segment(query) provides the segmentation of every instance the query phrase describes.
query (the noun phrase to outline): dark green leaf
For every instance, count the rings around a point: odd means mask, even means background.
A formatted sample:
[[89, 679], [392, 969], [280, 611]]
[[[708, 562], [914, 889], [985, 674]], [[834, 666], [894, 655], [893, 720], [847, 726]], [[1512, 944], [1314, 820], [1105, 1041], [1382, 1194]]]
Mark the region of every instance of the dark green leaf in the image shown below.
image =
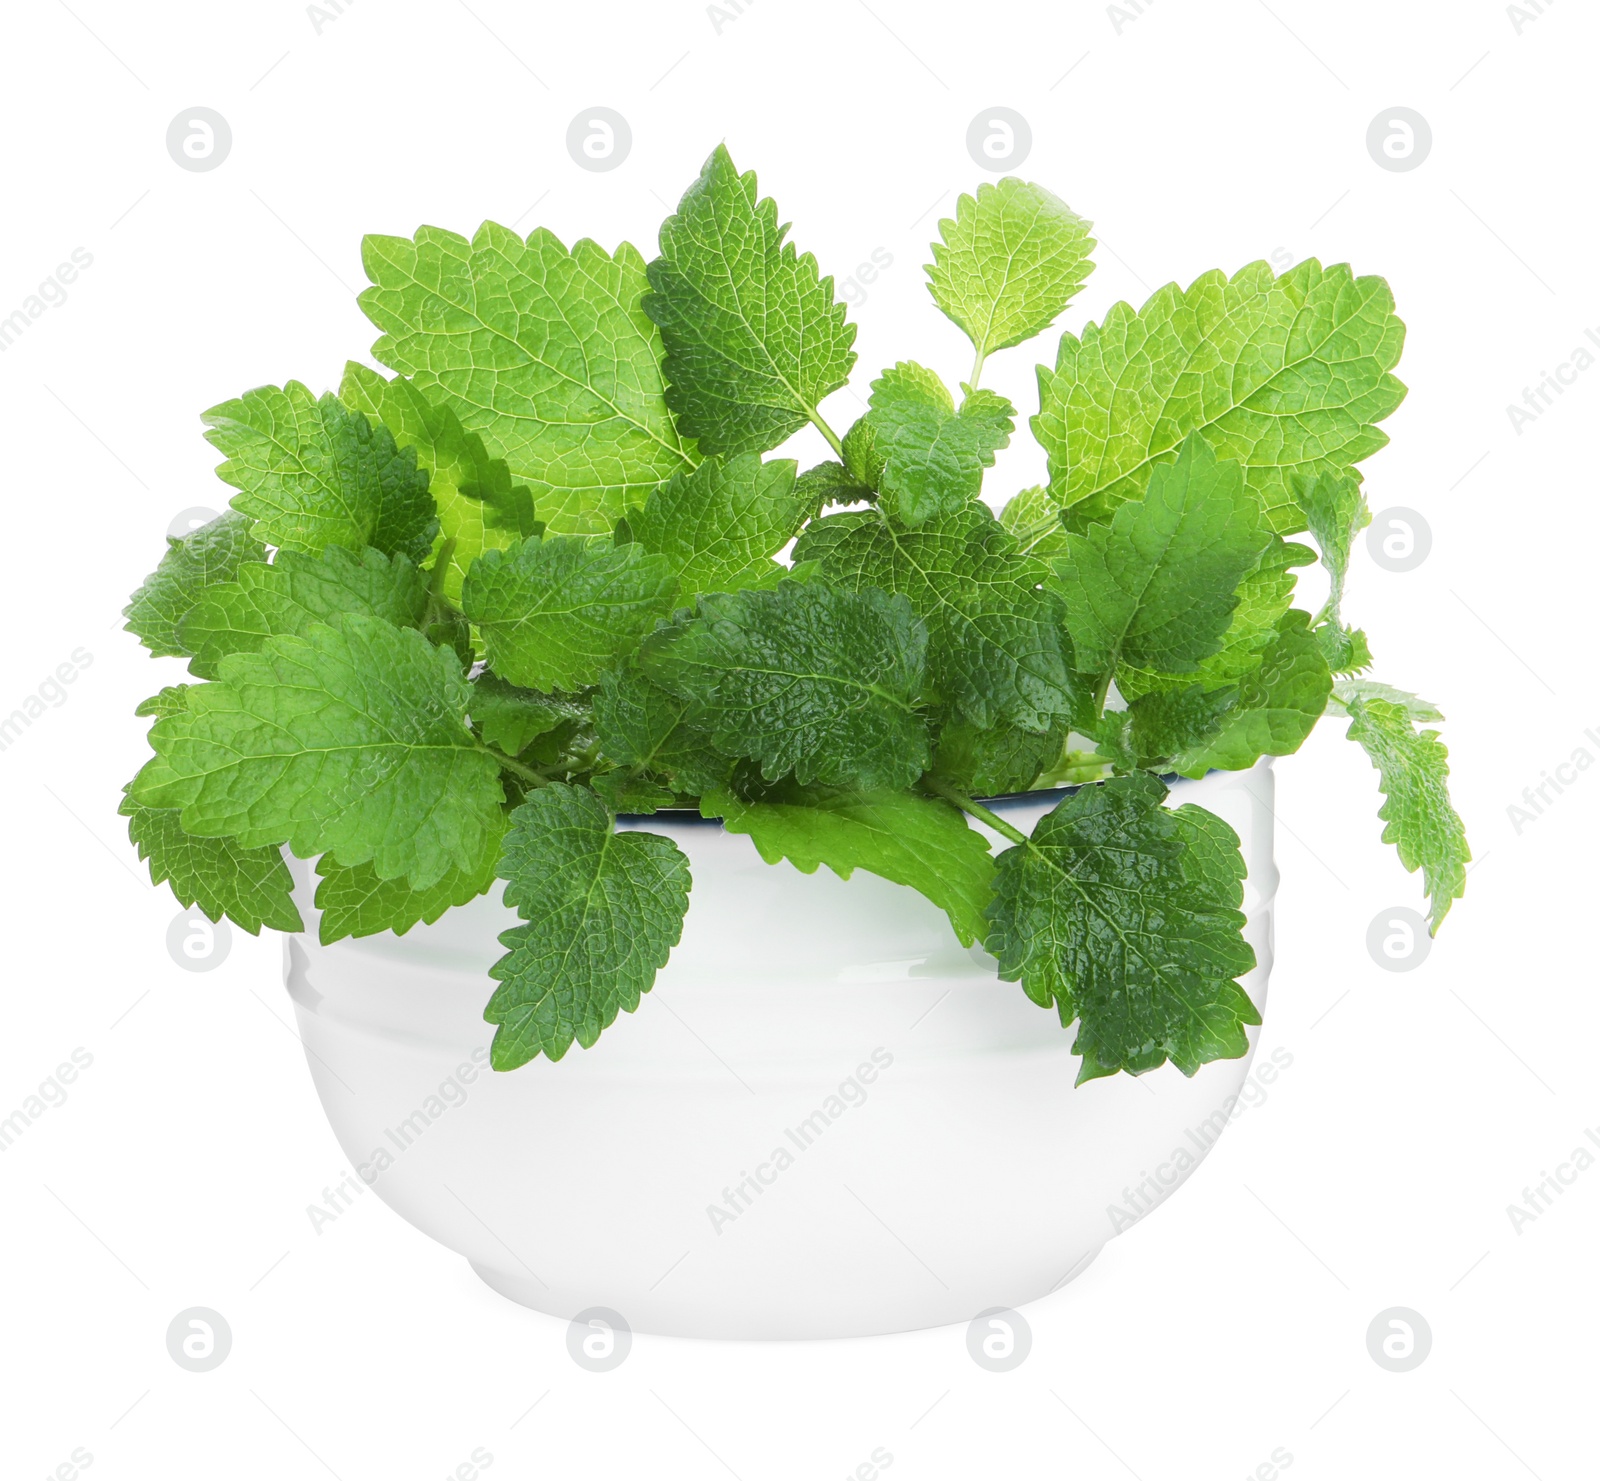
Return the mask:
[[897, 529], [874, 511], [834, 515], [811, 523], [795, 547], [797, 560], [816, 560], [827, 583], [845, 590], [876, 588], [903, 595], [928, 628], [928, 675], [933, 688], [972, 723], [984, 729], [1005, 720], [1040, 733], [1073, 710], [1074, 686], [1061, 638], [1061, 607], [1057, 598], [1038, 589], [1050, 572], [1043, 562], [1019, 555], [1015, 542], [982, 505], [935, 517], [915, 532]]
[[770, 450], [815, 416], [821, 400], [846, 383], [855, 357], [850, 348], [855, 334], [843, 304], [834, 302], [832, 278], [819, 279], [816, 261], [810, 254], [797, 255], [771, 199], [758, 200], [756, 175], [738, 173], [725, 147], [719, 145], [660, 232], [661, 255], [647, 267], [651, 290], [643, 299], [644, 312], [659, 326], [666, 349], [667, 400], [683, 436], [697, 439], [701, 453], [729, 455]]
[[642, 648], [642, 667], [652, 681], [692, 703], [687, 717], [725, 754], [757, 760], [769, 781], [793, 773], [797, 780], [872, 789], [904, 787], [921, 775], [930, 760], [926, 726], [917, 704], [923, 686], [927, 631], [906, 600], [872, 588], [850, 593], [815, 583], [784, 582], [771, 592], [751, 591], [702, 598], [696, 619], [652, 635]]
[[1192, 805], [1167, 811], [1165, 786], [1145, 772], [1082, 788], [1035, 825], [1030, 842], [1001, 853], [987, 948], [999, 958], [1002, 979], [1021, 982], [1034, 1002], [1056, 1006], [1063, 1025], [1079, 1022], [1074, 1049], [1083, 1059], [1080, 1081], [1120, 1070], [1139, 1074], [1170, 1060], [1187, 1076], [1212, 1059], [1242, 1057], [1249, 1049], [1244, 1027], [1260, 1023], [1260, 1016], [1236, 980], [1255, 966], [1255, 953], [1243, 939], [1242, 888], [1245, 868], [1236, 837], [1222, 820]]

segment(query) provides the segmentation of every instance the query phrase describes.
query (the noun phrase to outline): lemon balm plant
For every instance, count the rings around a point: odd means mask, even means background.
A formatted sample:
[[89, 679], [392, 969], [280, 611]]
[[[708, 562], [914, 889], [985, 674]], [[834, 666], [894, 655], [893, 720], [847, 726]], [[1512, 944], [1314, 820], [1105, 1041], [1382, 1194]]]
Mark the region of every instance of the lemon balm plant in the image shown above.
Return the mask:
[[[471, 240], [437, 228], [364, 242], [379, 372], [352, 362], [337, 393], [264, 386], [204, 414], [232, 508], [170, 547], [127, 609], [128, 626], [154, 654], [186, 658], [191, 676], [144, 703], [153, 751], [122, 802], [134, 844], [183, 902], [249, 929], [302, 930], [282, 850], [316, 861], [320, 939], [406, 931], [503, 884], [523, 922], [504, 934], [486, 1011], [498, 1070], [588, 1047], [647, 991], [680, 936], [692, 881], [674, 840], [615, 819], [688, 807], [804, 870], [868, 871], [920, 892], [1075, 1036], [1082, 1079], [1243, 1056], [1257, 1012], [1237, 981], [1255, 965], [1240, 909], [1244, 863], [1231, 827], [1199, 806], [1166, 807], [1167, 783], [1295, 752], [1324, 714], [1339, 715], [1379, 772], [1385, 838], [1423, 879], [1435, 929], [1463, 888], [1468, 851], [1429, 704], [1370, 678], [1368, 640], [1342, 612], [1353, 539], [1368, 519], [1357, 464], [1384, 445], [1404, 332], [1385, 282], [1307, 260], [1280, 277], [1265, 262], [1171, 286], [1061, 337], [1029, 425], [1048, 457], [1049, 483], [1011, 494], [997, 516], [980, 495], [1018, 413], [980, 380], [988, 357], [1039, 335], [1060, 316], [1092, 269], [1090, 226], [1043, 188], [1009, 177], [961, 198], [928, 267], [932, 297], [976, 351], [959, 399], [933, 370], [902, 361], [872, 381], [869, 411], [840, 436], [818, 409], [851, 376], [854, 328], [813, 258], [788, 242], [774, 205], [719, 147], [661, 230], [658, 257], [484, 225]], [[981, 799], [1080, 782], [1025, 836]], [[805, 471], [768, 453], [810, 423], [835, 456]], [[1294, 606], [1296, 571], [1321, 559], [1329, 594], [1315, 613]], [[996, 854], [971, 818], [1009, 845]]]

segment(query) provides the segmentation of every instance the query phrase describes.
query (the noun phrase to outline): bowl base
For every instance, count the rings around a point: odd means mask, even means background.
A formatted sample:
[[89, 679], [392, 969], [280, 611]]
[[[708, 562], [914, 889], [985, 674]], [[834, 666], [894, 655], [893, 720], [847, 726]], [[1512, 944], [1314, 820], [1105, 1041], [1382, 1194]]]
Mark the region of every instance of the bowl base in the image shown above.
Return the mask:
[[[642, 1335], [719, 1340], [787, 1341], [806, 1340], [826, 1340], [887, 1335], [961, 1324], [969, 1318], [953, 1320], [947, 1315], [931, 1316], [927, 1321], [893, 1322], [833, 1332], [797, 1331], [783, 1330], [781, 1321], [774, 1321], [769, 1329], [754, 1329], [742, 1323], [737, 1334], [708, 1330], [711, 1324], [686, 1316], [680, 1320], [663, 1313], [630, 1329]], [[511, 1273], [469, 1260], [470, 1268], [487, 1286], [510, 1301], [548, 1316], [571, 1321], [579, 1309], [552, 1297], [552, 1291], [525, 1275]], [[1054, 1293], [1081, 1275], [1096, 1260], [1104, 1245], [1093, 1248], [1065, 1275], [1048, 1288], [1030, 1294], [1017, 1305], [1025, 1305]], [[593, 1304], [584, 1306], [584, 1311], [597, 1309]]]

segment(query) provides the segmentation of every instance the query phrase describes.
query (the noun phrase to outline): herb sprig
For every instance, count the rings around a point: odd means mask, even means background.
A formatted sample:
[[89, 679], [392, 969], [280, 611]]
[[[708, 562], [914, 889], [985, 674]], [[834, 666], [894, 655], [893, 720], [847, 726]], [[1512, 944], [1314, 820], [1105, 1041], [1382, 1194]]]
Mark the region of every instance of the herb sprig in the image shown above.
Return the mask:
[[[979, 382], [987, 359], [1050, 328], [1093, 270], [1090, 225], [1042, 187], [1008, 178], [961, 197], [927, 268], [934, 302], [971, 340], [973, 366], [956, 393], [932, 369], [901, 361], [872, 381], [868, 412], [840, 435], [820, 408], [851, 377], [854, 331], [827, 278], [720, 146], [661, 230], [658, 258], [484, 224], [471, 240], [434, 228], [363, 244], [380, 372], [351, 363], [337, 393], [264, 386], [204, 414], [232, 508], [170, 548], [127, 609], [128, 626], [154, 654], [187, 658], [192, 677], [145, 702], [153, 753], [124, 796], [132, 841], [182, 901], [246, 928], [302, 929], [282, 851], [317, 860], [321, 940], [409, 930], [503, 882], [524, 923], [505, 933], [488, 1009], [497, 1069], [592, 1046], [620, 1011], [633, 1011], [678, 940], [691, 893], [688, 861], [667, 836], [615, 827], [616, 815], [689, 807], [750, 838], [766, 861], [874, 873], [922, 893], [1036, 1002], [1075, 1024], [1083, 1078], [1241, 1056], [1257, 1013], [1238, 982], [1255, 965], [1241, 913], [1244, 864], [1232, 829], [1197, 805], [1168, 808], [1165, 775], [1241, 769], [1297, 750], [1323, 713], [1340, 713], [1381, 774], [1383, 836], [1423, 878], [1435, 930], [1464, 887], [1468, 849], [1428, 704], [1368, 678], [1369, 642], [1342, 614], [1354, 539], [1369, 518], [1356, 465], [1383, 445], [1404, 331], [1384, 280], [1308, 261], [1279, 276], [1265, 262], [1171, 286], [1062, 336], [1029, 426], [1048, 457], [1049, 481], [990, 511], [982, 486], [1016, 430], [1016, 408]], [[1091, 780], [1024, 835], [983, 804], [982, 797]], [[810, 425], [834, 455], [806, 471], [770, 452]], [[1295, 569], [1321, 559], [1330, 593], [1316, 614], [1294, 607]], [[995, 856], [970, 817], [1008, 841]]]

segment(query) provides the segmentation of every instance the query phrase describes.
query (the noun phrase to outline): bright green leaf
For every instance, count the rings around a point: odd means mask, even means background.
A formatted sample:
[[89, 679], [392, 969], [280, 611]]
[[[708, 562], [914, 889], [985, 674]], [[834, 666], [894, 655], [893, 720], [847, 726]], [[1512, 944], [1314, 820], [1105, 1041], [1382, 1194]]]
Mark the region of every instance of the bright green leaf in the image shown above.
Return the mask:
[[471, 681], [470, 718], [486, 742], [514, 758], [536, 739], [586, 715], [583, 706], [561, 697], [541, 693], [511, 684], [489, 670], [484, 670]]
[[679, 798], [670, 788], [626, 770], [616, 770], [591, 777], [590, 785], [606, 806], [619, 816], [651, 815], [664, 808], [674, 807]]
[[489, 974], [499, 983], [484, 1015], [496, 1028], [490, 1060], [496, 1070], [514, 1069], [541, 1054], [558, 1061], [575, 1041], [589, 1049], [621, 1011], [633, 1012], [680, 938], [690, 885], [688, 862], [670, 839], [644, 832], [614, 831], [610, 814], [592, 791], [557, 783], [533, 793], [513, 815], [500, 866], [507, 901], [527, 922], [500, 935], [507, 952]]
[[1343, 676], [1357, 675], [1372, 666], [1373, 660], [1365, 631], [1333, 622], [1324, 622], [1315, 629], [1315, 634], [1326, 663], [1333, 674]]
[[342, 866], [372, 861], [381, 878], [405, 877], [414, 889], [427, 889], [452, 868], [470, 869], [481, 859], [485, 833], [498, 827], [502, 794], [496, 762], [478, 748], [465, 723], [470, 691], [453, 654], [380, 619], [353, 614], [339, 619], [339, 627], [313, 626], [306, 637], [271, 637], [257, 653], [234, 654], [221, 661], [220, 681], [191, 689], [186, 712], [156, 722], [149, 735], [157, 755], [133, 782], [133, 800], [153, 808], [180, 808], [184, 831], [203, 837], [235, 837], [244, 849], [287, 843], [301, 859], [331, 852]]
[[1377, 816], [1386, 823], [1382, 841], [1396, 845], [1403, 866], [1409, 871], [1422, 870], [1425, 891], [1430, 899], [1430, 934], [1436, 934], [1453, 901], [1465, 893], [1466, 865], [1472, 859], [1462, 820], [1451, 804], [1448, 791], [1448, 751], [1434, 730], [1417, 731], [1404, 705], [1373, 697], [1351, 698], [1344, 703], [1351, 720], [1347, 736], [1361, 745], [1379, 772], [1381, 789], [1386, 799]]
[[1105, 721], [1120, 721], [1124, 729], [1114, 738], [1106, 734], [1101, 749], [1109, 742], [1129, 768], [1149, 767], [1163, 771], [1172, 769], [1171, 758], [1200, 749], [1218, 735], [1232, 706], [1238, 701], [1238, 690], [1232, 686], [1216, 689], [1195, 685], [1180, 689], [1162, 690], [1143, 696], [1119, 716], [1105, 715]]
[[1200, 661], [1194, 672], [1175, 676], [1122, 664], [1117, 671], [1117, 689], [1130, 702], [1150, 692], [1176, 690], [1197, 683], [1213, 689], [1234, 684], [1261, 666], [1264, 653], [1278, 638], [1278, 624], [1292, 604], [1296, 586], [1295, 568], [1316, 562], [1316, 555], [1309, 547], [1275, 537], [1237, 589], [1238, 602], [1218, 650]]
[[1348, 706], [1362, 699], [1381, 699], [1402, 707], [1413, 721], [1444, 721], [1445, 716], [1433, 703], [1383, 682], [1361, 678], [1342, 678], [1335, 681], [1328, 707], [1330, 712], [1345, 715], [1349, 713]]
[[124, 628], [135, 635], [156, 656], [192, 656], [179, 637], [180, 624], [208, 588], [234, 580], [241, 563], [265, 560], [265, 547], [252, 531], [251, 518], [231, 510], [184, 536], [168, 539], [168, 548], [155, 571], [133, 595], [122, 613], [129, 619]]
[[1054, 370], [1040, 367], [1041, 408], [1032, 425], [1049, 458], [1052, 494], [1076, 530], [1109, 517], [1119, 504], [1142, 496], [1154, 468], [1172, 459], [1188, 435], [1199, 431], [1220, 456], [1240, 461], [1275, 530], [1288, 535], [1304, 525], [1295, 501], [1300, 480], [1350, 468], [1387, 444], [1377, 425], [1397, 408], [1406, 390], [1393, 374], [1405, 336], [1387, 284], [1377, 277], [1355, 278], [1345, 264], [1326, 268], [1308, 259], [1279, 279], [1266, 262], [1253, 263], [1229, 279], [1219, 272], [1206, 273], [1185, 291], [1169, 283], [1136, 312], [1126, 303], [1116, 305], [1101, 324], [1063, 335]]
[[708, 732], [692, 723], [688, 717], [694, 703], [654, 684], [633, 666], [604, 674], [594, 704], [594, 723], [602, 754], [615, 765], [669, 781], [676, 792], [694, 797], [726, 783], [734, 762], [713, 748]]
[[1041, 734], [1003, 723], [984, 730], [958, 719], [945, 722], [939, 733], [933, 766], [934, 772], [970, 795], [978, 798], [1002, 796], [1029, 790], [1041, 776], [1053, 770], [1062, 759], [1068, 732], [1064, 724], [1055, 725]]
[[795, 496], [807, 511], [809, 517], [813, 517], [828, 505], [847, 505], [876, 500], [876, 491], [862, 483], [840, 462], [830, 461], [816, 465], [799, 476], [795, 486]]
[[1093, 269], [1091, 225], [1043, 187], [1010, 176], [978, 187], [976, 195], [960, 195], [955, 218], [940, 220], [941, 242], [933, 244], [934, 263], [927, 267], [930, 291], [941, 310], [965, 331], [977, 351], [979, 367], [986, 355], [1028, 340], [1048, 327], [1066, 306]]
[[552, 536], [523, 542], [506, 551], [488, 550], [476, 561], [463, 588], [463, 609], [482, 632], [490, 665], [509, 682], [537, 690], [574, 690], [593, 683], [637, 646], [642, 636], [671, 611], [677, 583], [667, 560], [636, 545], [613, 546], [610, 541], [573, 536]]
[[959, 412], [945, 386], [935, 374], [912, 362], [900, 362], [873, 382], [869, 413], [857, 422], [843, 442], [845, 462], [851, 476], [879, 491], [884, 508], [906, 526], [916, 528], [938, 513], [955, 511], [978, 499], [984, 470], [994, 463], [996, 451], [1007, 446], [1014, 424], [1014, 407], [994, 391], [963, 389], [966, 394]]
[[795, 462], [788, 460], [763, 461], [754, 453], [725, 460], [710, 458], [690, 474], [677, 475], [653, 492], [643, 508], [629, 512], [625, 522], [631, 541], [666, 558], [678, 578], [677, 602], [686, 606], [702, 593], [729, 592], [752, 586], [771, 587], [784, 573], [784, 567], [772, 558], [785, 547], [815, 508], [797, 485]]
[[1353, 472], [1323, 472], [1316, 479], [1303, 482], [1297, 501], [1305, 526], [1316, 540], [1330, 579], [1330, 591], [1323, 615], [1334, 622], [1338, 620], [1351, 553], [1356, 535], [1370, 523], [1371, 515], [1362, 492], [1359, 478]]
[[479, 434], [466, 431], [450, 404], [431, 404], [412, 382], [401, 376], [388, 381], [366, 366], [349, 361], [339, 395], [346, 405], [384, 422], [401, 449], [415, 449], [419, 467], [427, 473], [440, 524], [435, 551], [452, 540], [441, 590], [450, 601], [459, 603], [463, 580], [475, 557], [487, 548], [507, 548], [515, 539], [543, 533], [544, 525], [536, 518], [531, 493], [525, 485], [515, 484], [504, 459], [490, 457]]
[[1016, 540], [1023, 553], [1046, 559], [1065, 555], [1069, 547], [1059, 510], [1045, 486], [1033, 486], [1014, 495], [1005, 505], [999, 515], [1001, 524]]
[[146, 699], [137, 706], [134, 712], [137, 717], [149, 717], [160, 719], [183, 712], [187, 707], [187, 693], [196, 686], [180, 684], [173, 686], [164, 686], [157, 694]]
[[802, 788], [786, 782], [758, 801], [745, 801], [723, 790], [701, 799], [702, 815], [721, 818], [728, 831], [750, 835], [763, 859], [771, 865], [785, 858], [806, 874], [824, 864], [845, 880], [857, 867], [918, 891], [945, 911], [960, 942], [968, 946], [983, 939], [994, 869], [988, 845], [980, 834], [968, 827], [961, 813], [947, 803], [898, 791], [869, 792], [823, 787]]
[[1236, 696], [1215, 735], [1173, 756], [1172, 769], [1182, 775], [1199, 778], [1211, 769], [1244, 770], [1264, 756], [1283, 756], [1297, 752], [1326, 708], [1333, 681], [1306, 613], [1294, 609], [1280, 619], [1274, 643], [1265, 651], [1258, 667], [1240, 679]]
[[1111, 673], [1123, 662], [1165, 673], [1193, 672], [1200, 660], [1217, 651], [1230, 624], [1241, 579], [1255, 565], [1271, 539], [1237, 462], [1221, 461], [1202, 438], [1191, 435], [1176, 462], [1155, 468], [1144, 498], [1121, 504], [1111, 522], [1069, 537], [1069, 553], [1054, 562], [1054, 586], [1065, 602], [1077, 669], [1087, 673]]
[[423, 226], [412, 239], [368, 235], [362, 257], [373, 286], [361, 294], [361, 306], [383, 334], [373, 347], [375, 359], [410, 378], [423, 397], [454, 410], [466, 430], [479, 434], [490, 456], [507, 460], [512, 477], [531, 486], [535, 506], [553, 532], [608, 533], [616, 517], [673, 473], [695, 465], [694, 449], [680, 437], [663, 397], [661, 337], [639, 305], [646, 288], [643, 258], [626, 243], [612, 256], [588, 239], [569, 249], [542, 227], [523, 240], [504, 227], [486, 222], [472, 239]]
[[168, 883], [181, 905], [198, 907], [214, 923], [224, 915], [254, 936], [264, 926], [291, 932], [303, 929], [301, 917], [291, 898], [292, 880], [278, 847], [245, 848], [233, 837], [197, 837], [184, 831], [176, 808], [150, 808], [125, 794], [118, 812], [129, 819], [129, 836], [141, 859], [148, 862], [152, 884]]
[[319, 553], [331, 545], [359, 551], [369, 545], [387, 554], [400, 553], [418, 565], [428, 556], [438, 524], [426, 472], [417, 467], [415, 452], [398, 448], [389, 428], [345, 407], [331, 392], [317, 398], [300, 382], [290, 381], [283, 388], [261, 387], [204, 412], [207, 440], [227, 457], [217, 470], [220, 479], [239, 490], [232, 501], [233, 508], [254, 519], [256, 537], [282, 549]]
[[219, 661], [230, 653], [257, 652], [269, 636], [304, 636], [313, 623], [330, 623], [337, 616], [353, 612], [381, 618], [397, 626], [415, 626], [422, 618], [427, 602], [426, 585], [417, 570], [402, 556], [388, 557], [370, 548], [358, 554], [333, 545], [319, 557], [291, 550], [280, 551], [272, 564], [252, 563], [239, 566], [235, 582], [209, 587], [180, 625], [180, 639], [194, 656], [189, 669], [200, 678], [215, 678]]
[[320, 913], [319, 940], [325, 945], [350, 937], [362, 937], [388, 931], [401, 936], [418, 923], [434, 924], [447, 910], [484, 894], [494, 885], [505, 824], [485, 832], [479, 861], [469, 869], [452, 868], [423, 891], [410, 888], [404, 879], [382, 879], [370, 862], [347, 867], [336, 864], [330, 855], [323, 855], [316, 868], [320, 878], [314, 900]]

